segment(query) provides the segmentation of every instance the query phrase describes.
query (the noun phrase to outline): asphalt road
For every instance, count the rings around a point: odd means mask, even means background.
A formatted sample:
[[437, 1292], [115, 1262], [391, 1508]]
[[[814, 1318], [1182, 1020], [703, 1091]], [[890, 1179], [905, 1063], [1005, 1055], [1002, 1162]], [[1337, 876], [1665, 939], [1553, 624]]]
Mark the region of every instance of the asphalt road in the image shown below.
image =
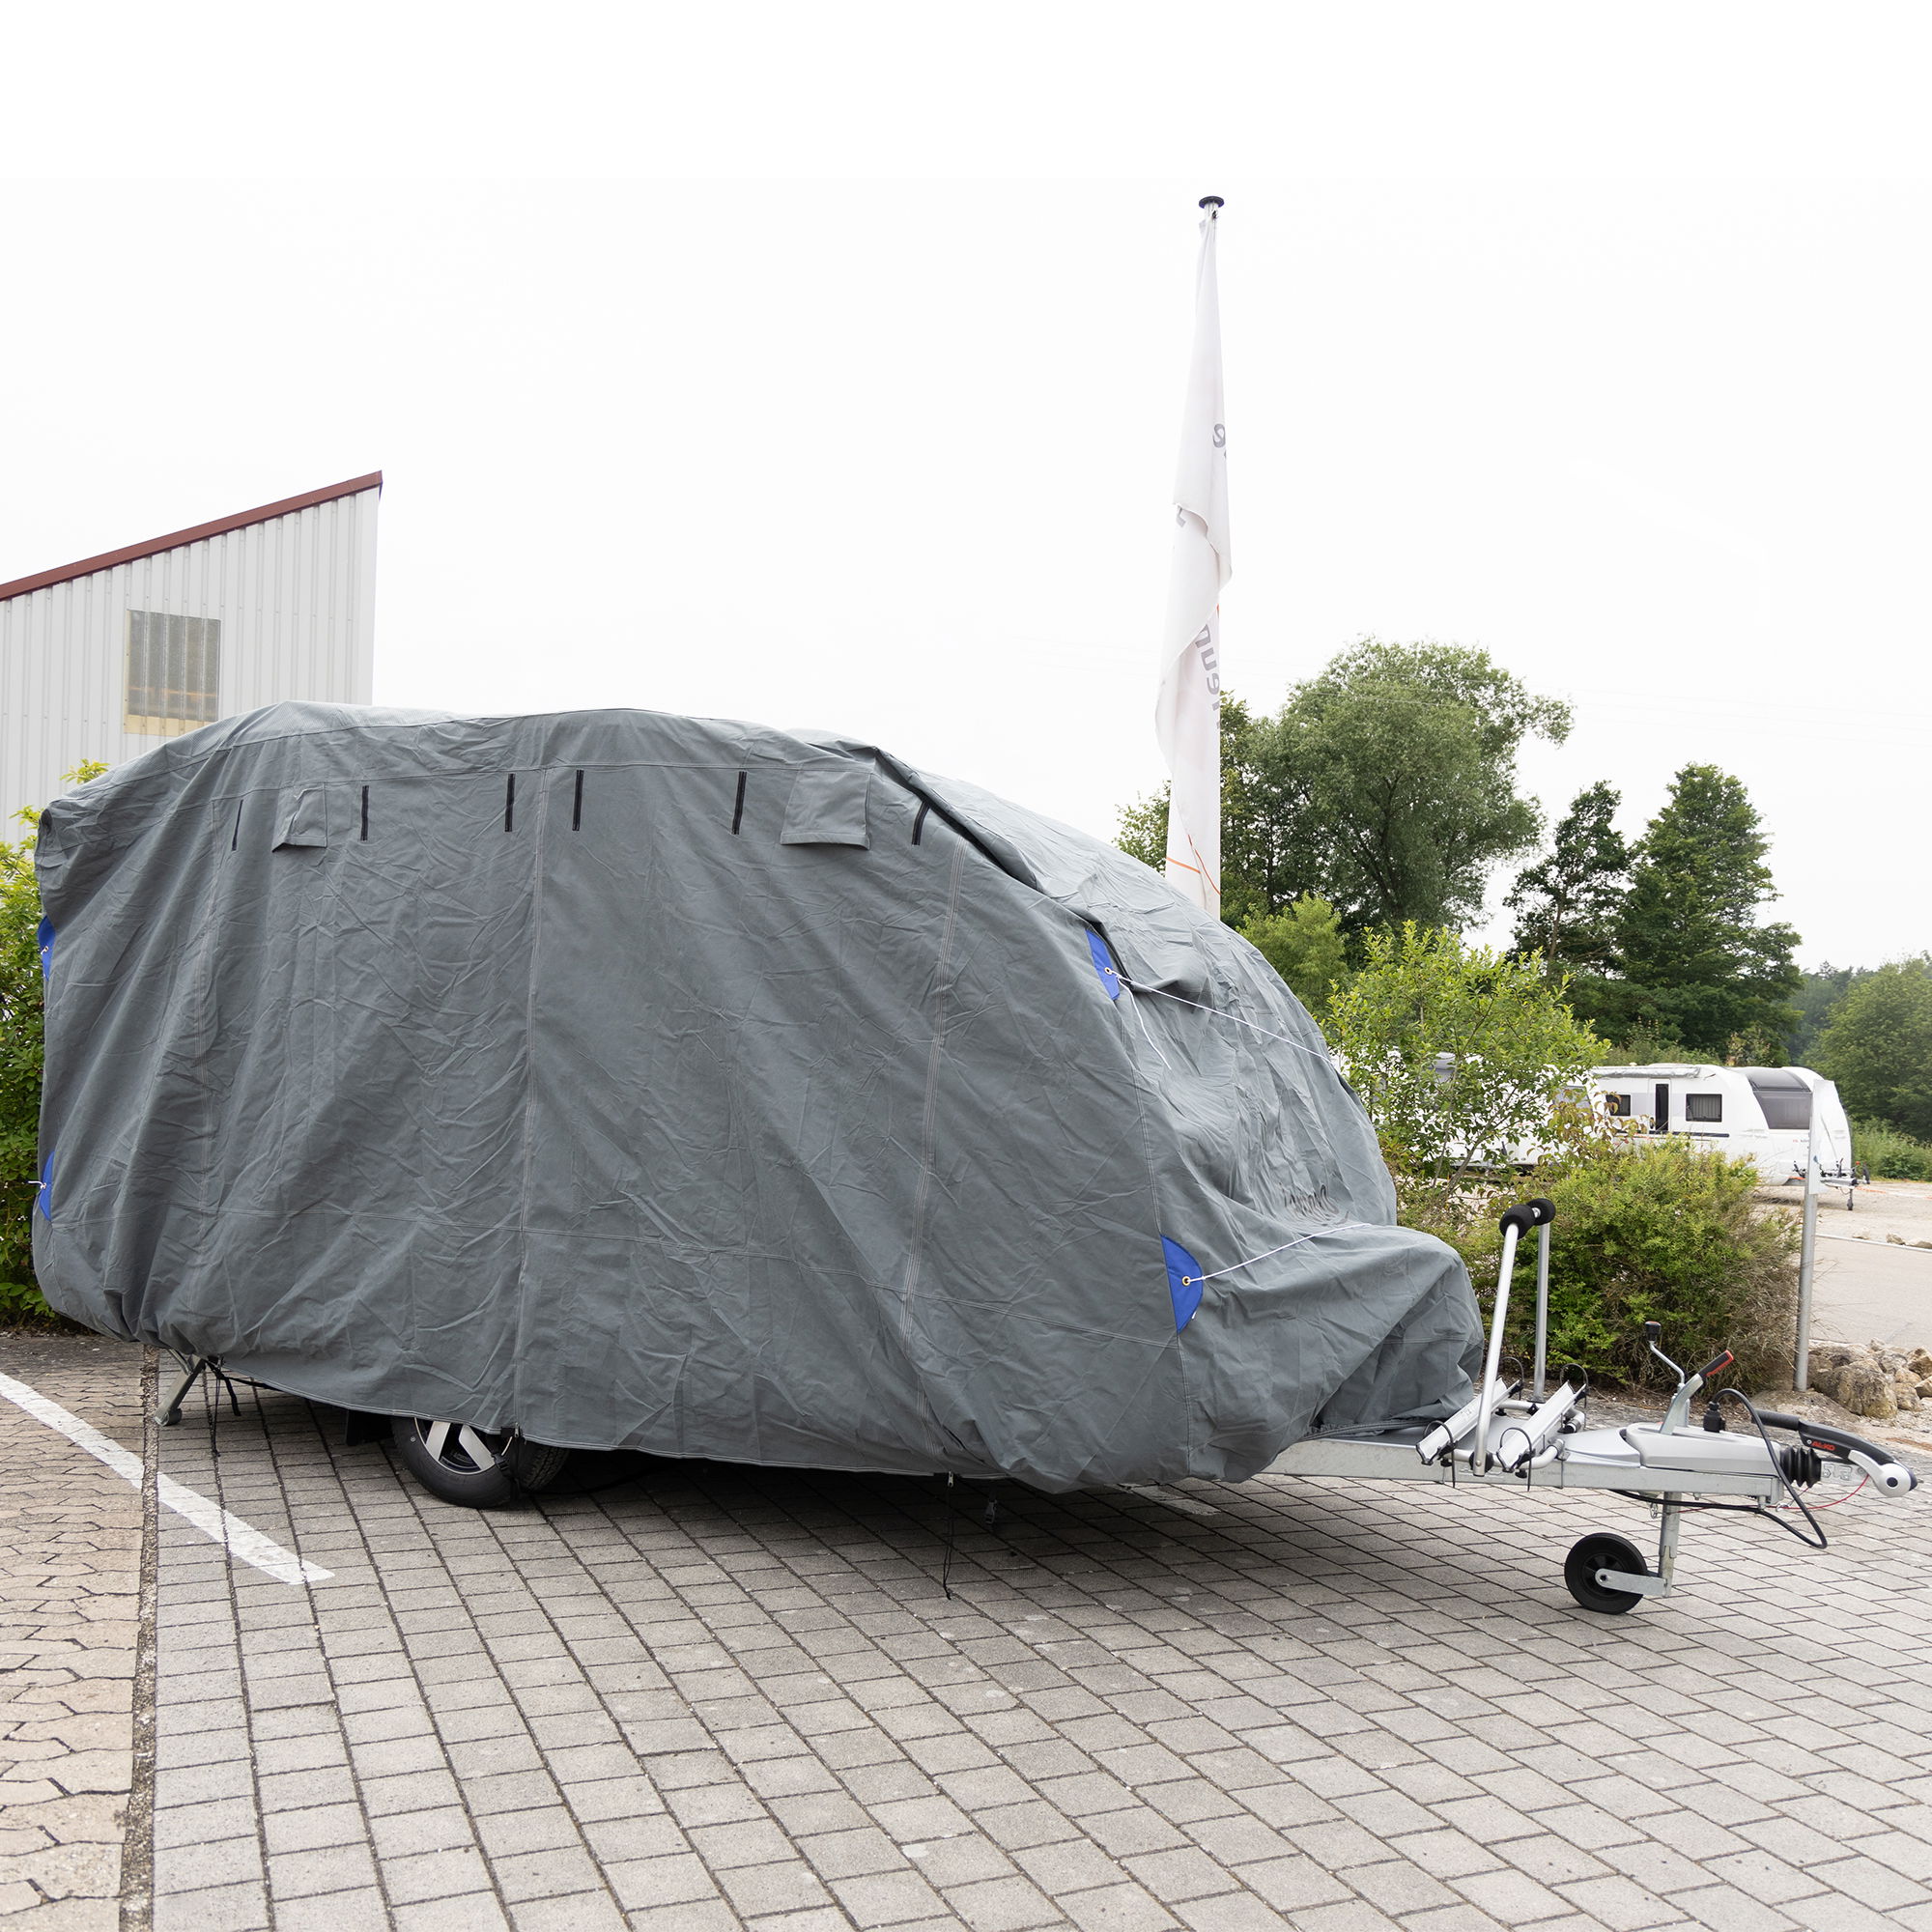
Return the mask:
[[1932, 1249], [1887, 1245], [1844, 1236], [1834, 1227], [1829, 1235], [1821, 1228], [1814, 1291], [1813, 1334], [1819, 1339], [1932, 1349]]
[[[1820, 1340], [1932, 1348], [1932, 1184], [1886, 1180], [1857, 1190], [1854, 1208], [1848, 1208], [1845, 1190], [1827, 1187], [1820, 1197], [1812, 1332]], [[1796, 1221], [1803, 1198], [1801, 1188], [1764, 1189], [1759, 1198], [1781, 1208]]]

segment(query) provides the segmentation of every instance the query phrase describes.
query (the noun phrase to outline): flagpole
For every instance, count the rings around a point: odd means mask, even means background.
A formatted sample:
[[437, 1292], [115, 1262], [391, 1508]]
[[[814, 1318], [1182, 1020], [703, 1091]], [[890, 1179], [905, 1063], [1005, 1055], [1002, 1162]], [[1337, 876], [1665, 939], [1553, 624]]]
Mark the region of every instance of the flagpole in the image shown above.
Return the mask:
[[1195, 325], [1175, 492], [1176, 526], [1155, 712], [1156, 732], [1170, 774], [1165, 876], [1182, 896], [1210, 916], [1219, 917], [1221, 860], [1219, 598], [1230, 574], [1221, 355], [1215, 247], [1222, 197], [1209, 194], [1200, 199], [1202, 240], [1196, 274]]

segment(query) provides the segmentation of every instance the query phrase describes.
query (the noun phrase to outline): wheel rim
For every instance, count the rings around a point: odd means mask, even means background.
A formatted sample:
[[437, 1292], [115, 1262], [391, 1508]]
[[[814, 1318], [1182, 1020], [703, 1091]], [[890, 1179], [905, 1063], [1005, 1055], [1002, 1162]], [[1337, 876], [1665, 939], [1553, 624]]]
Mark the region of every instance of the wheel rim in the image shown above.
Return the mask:
[[458, 1475], [489, 1474], [498, 1469], [505, 1437], [500, 1434], [480, 1432], [452, 1420], [414, 1418], [414, 1425], [419, 1441], [427, 1454], [443, 1468]]

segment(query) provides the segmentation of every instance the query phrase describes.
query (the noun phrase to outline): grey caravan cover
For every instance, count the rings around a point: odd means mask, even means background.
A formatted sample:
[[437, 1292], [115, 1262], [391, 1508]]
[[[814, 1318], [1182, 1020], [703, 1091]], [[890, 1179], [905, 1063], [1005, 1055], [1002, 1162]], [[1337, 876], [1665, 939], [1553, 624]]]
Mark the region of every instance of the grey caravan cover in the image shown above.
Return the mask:
[[1447, 1246], [1400, 1227], [1372, 1129], [1304, 1011], [1256, 952], [1133, 859], [972, 786], [917, 773], [871, 748], [725, 722], [621, 710], [494, 718], [284, 703], [177, 738], [54, 803], [41, 822], [48, 997], [37, 1269], [55, 1308], [104, 1332], [210, 1355], [284, 1390], [360, 1410], [457, 1419], [554, 1444], [821, 1467], [1012, 1476], [1040, 1487], [1249, 1475], [1313, 1429], [1450, 1410], [1464, 1398], [1478, 1318], [1464, 1271]]

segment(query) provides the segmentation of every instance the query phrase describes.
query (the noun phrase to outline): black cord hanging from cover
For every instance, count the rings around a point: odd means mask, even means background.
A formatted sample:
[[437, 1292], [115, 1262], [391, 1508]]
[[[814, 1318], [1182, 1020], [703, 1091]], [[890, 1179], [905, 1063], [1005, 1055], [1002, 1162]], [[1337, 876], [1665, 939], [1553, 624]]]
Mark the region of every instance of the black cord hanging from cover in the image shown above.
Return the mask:
[[953, 1600], [950, 1585], [950, 1576], [956, 1542], [957, 1511], [953, 1501], [955, 1476], [950, 1471], [946, 1478], [947, 1534], [941, 1576], [942, 1590], [948, 1601]]

